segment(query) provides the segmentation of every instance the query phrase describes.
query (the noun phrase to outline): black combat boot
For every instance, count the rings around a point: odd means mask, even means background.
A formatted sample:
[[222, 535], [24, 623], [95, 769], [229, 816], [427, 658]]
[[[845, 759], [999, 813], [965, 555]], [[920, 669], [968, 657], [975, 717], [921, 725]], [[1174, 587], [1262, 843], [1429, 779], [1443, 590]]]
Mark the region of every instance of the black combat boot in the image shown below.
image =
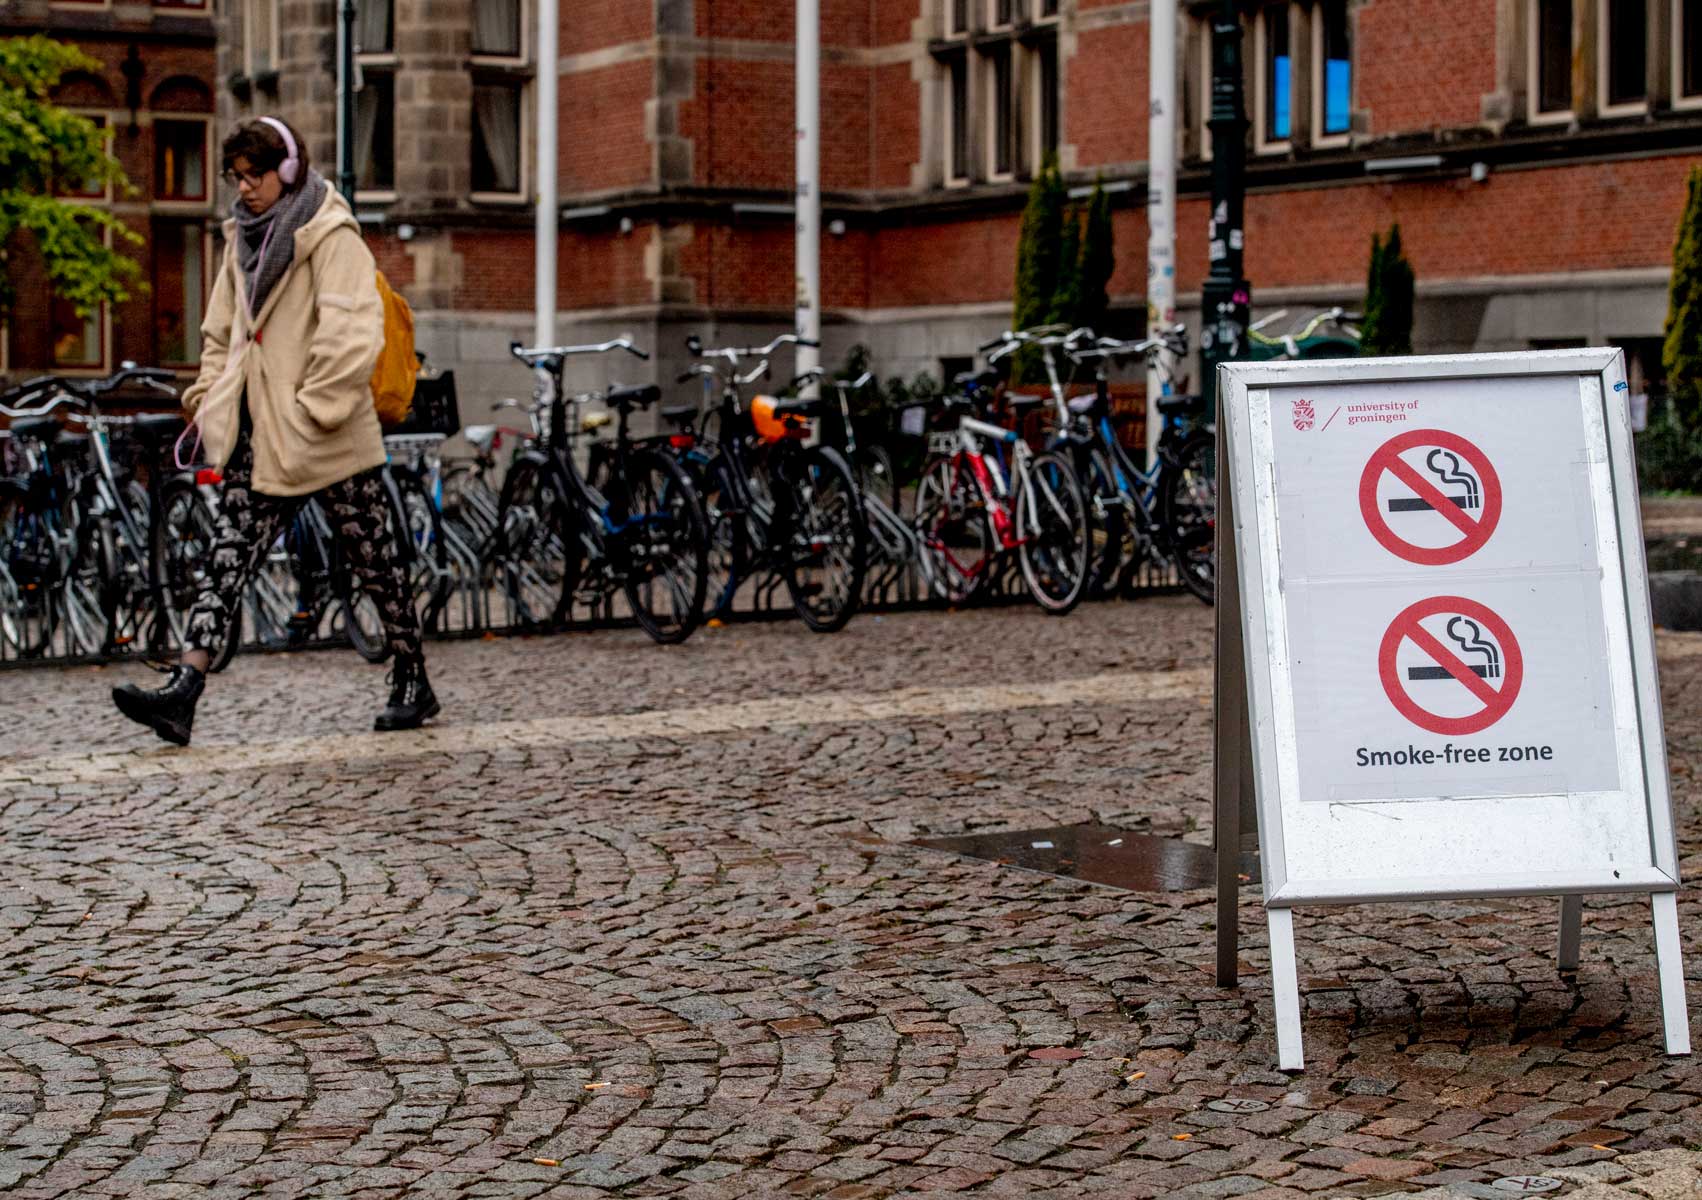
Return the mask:
[[180, 746], [189, 745], [196, 704], [205, 687], [205, 674], [186, 664], [180, 664], [171, 670], [167, 682], [158, 689], [144, 690], [132, 683], [111, 689], [114, 703], [127, 718], [149, 727], [162, 739]]
[[390, 676], [392, 690], [387, 706], [376, 718], [374, 726], [375, 731], [393, 731], [419, 728], [426, 720], [439, 714], [440, 706], [427, 678], [423, 656], [397, 657]]

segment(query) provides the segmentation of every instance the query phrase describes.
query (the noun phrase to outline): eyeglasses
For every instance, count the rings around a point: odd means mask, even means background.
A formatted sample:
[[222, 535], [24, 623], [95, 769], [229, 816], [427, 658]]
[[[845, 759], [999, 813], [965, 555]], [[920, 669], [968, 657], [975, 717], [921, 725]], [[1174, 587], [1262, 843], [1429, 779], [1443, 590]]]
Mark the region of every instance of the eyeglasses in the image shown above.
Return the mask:
[[269, 171], [256, 173], [252, 172], [241, 172], [228, 168], [221, 172], [221, 177], [226, 184], [235, 187], [245, 181], [250, 187], [259, 188]]

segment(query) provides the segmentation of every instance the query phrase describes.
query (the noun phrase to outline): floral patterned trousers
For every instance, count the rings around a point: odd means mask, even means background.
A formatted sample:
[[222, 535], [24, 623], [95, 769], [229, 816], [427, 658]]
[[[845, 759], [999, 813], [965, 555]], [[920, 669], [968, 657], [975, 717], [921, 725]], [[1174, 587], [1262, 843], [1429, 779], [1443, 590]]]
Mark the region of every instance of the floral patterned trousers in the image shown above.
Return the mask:
[[[185, 638], [186, 648], [213, 652], [226, 638], [248, 581], [307, 500], [308, 496], [274, 497], [255, 492], [251, 486], [252, 450], [245, 428], [225, 468], [211, 558], [189, 619]], [[375, 601], [391, 648], [398, 657], [419, 657], [421, 650], [417, 616], [412, 603], [410, 585], [387, 520], [388, 503], [379, 467], [321, 489], [316, 496], [357, 586]]]

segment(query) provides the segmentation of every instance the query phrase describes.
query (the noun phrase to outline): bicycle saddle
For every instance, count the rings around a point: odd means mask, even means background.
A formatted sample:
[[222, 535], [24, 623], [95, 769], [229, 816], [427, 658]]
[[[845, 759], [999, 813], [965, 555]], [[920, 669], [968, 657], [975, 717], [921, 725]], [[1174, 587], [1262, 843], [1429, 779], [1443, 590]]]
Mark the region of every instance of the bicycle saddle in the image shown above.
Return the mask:
[[177, 413], [140, 413], [133, 418], [131, 428], [133, 433], [140, 439], [156, 442], [175, 437], [182, 432], [185, 426], [184, 419]]
[[1067, 405], [1070, 412], [1076, 415], [1087, 415], [1096, 411], [1098, 404], [1098, 396], [1091, 394], [1087, 394], [1068, 398]]
[[497, 427], [493, 424], [478, 424], [464, 427], [461, 434], [469, 444], [481, 452], [489, 452], [493, 444]]
[[659, 410], [659, 414], [664, 421], [683, 428], [688, 427], [695, 423], [698, 415], [698, 409], [693, 405], [666, 406]]
[[605, 427], [613, 422], [614, 418], [612, 413], [606, 411], [586, 414], [582, 417], [580, 425], [582, 430], [586, 432], [591, 432]]
[[1046, 398], [1041, 396], [1031, 395], [1008, 394], [1006, 398], [1007, 407], [1014, 413], [1023, 414], [1042, 404]]
[[1161, 397], [1157, 402], [1157, 408], [1160, 413], [1168, 415], [1203, 410], [1202, 398], [1197, 395], [1181, 395], [1179, 396]]
[[981, 371], [968, 371], [959, 373], [953, 377], [953, 383], [960, 388], [968, 386], [972, 384], [984, 387], [991, 388], [999, 382], [1000, 376], [998, 371], [991, 369], [985, 369]]
[[818, 397], [811, 399], [800, 398], [792, 399], [779, 399], [774, 401], [772, 411], [777, 415], [788, 415], [804, 417], [812, 417], [820, 415], [826, 411], [827, 405], [825, 398]]
[[58, 420], [50, 416], [15, 419], [11, 424], [10, 431], [15, 438], [25, 438], [47, 443], [52, 442], [62, 434], [63, 429]]
[[647, 384], [613, 389], [605, 396], [605, 402], [610, 408], [647, 407], [660, 398], [660, 388], [654, 384]]

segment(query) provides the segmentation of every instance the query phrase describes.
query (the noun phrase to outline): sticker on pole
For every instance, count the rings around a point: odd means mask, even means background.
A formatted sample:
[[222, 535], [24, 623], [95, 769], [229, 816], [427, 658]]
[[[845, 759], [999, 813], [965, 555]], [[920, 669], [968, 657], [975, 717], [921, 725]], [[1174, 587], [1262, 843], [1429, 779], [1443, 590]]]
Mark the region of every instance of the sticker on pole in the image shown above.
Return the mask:
[[1483, 732], [1507, 714], [1518, 697], [1523, 675], [1523, 659], [1516, 639], [1505, 621], [1487, 606], [1462, 597], [1442, 596], [1416, 602], [1397, 615], [1383, 636], [1379, 654], [1379, 673], [1386, 696], [1401, 714], [1419, 728], [1439, 735], [1460, 736]]
[[1360, 511], [1372, 535], [1384, 548], [1404, 560], [1428, 567], [1458, 563], [1483, 547], [1495, 530], [1502, 510], [1501, 482], [1487, 456], [1468, 439], [1443, 430], [1423, 429], [1396, 435], [1372, 454], [1361, 476], [1359, 495]]

